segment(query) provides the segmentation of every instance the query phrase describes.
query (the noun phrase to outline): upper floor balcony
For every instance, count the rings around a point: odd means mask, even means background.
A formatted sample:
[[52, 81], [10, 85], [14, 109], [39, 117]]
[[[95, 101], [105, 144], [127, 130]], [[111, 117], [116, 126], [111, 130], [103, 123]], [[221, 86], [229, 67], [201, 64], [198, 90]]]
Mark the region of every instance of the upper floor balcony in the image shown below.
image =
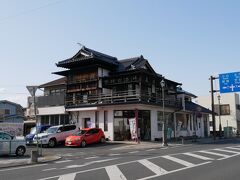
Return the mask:
[[[118, 104], [142, 103], [147, 104], [158, 105], [162, 106], [163, 104], [163, 100], [161, 96], [155, 94], [151, 94], [144, 92], [139, 93], [141, 92], [134, 90], [130, 90], [132, 91], [120, 91], [112, 93], [95, 95], [91, 95], [73, 96], [67, 95], [66, 100], [66, 108], [82, 107], [89, 106], [109, 105]], [[166, 98], [164, 98], [164, 104], [166, 107], [181, 108], [182, 105], [180, 101], [171, 96], [166, 96]]]
[[[64, 106], [65, 104], [65, 92], [60, 92], [62, 93], [48, 95], [46, 96], [36, 96], [36, 104], [37, 108], [45, 107], [56, 106]], [[33, 97], [29, 97], [28, 100], [29, 105], [30, 107], [33, 102]]]

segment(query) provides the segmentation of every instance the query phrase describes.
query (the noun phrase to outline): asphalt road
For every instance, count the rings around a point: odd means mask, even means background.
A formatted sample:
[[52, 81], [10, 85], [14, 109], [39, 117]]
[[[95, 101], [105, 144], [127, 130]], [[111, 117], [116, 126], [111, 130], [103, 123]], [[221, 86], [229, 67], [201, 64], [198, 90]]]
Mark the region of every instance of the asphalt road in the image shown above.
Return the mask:
[[96, 145], [85, 148], [70, 148], [59, 147], [51, 149], [46, 148], [44, 151], [51, 151], [51, 153], [62, 154], [63, 158], [61, 160], [49, 163], [32, 165], [33, 166], [24, 166], [0, 170], [0, 180], [57, 180], [86, 180], [98, 179], [105, 180], [142, 179], [163, 179], [168, 180], [183, 179], [206, 180], [239, 179], [240, 175], [239, 169], [240, 165], [240, 143], [226, 143], [223, 142], [219, 144], [200, 144], [180, 146], [165, 148], [160, 147], [139, 149], [134, 146], [134, 148], [126, 148], [122, 145]]

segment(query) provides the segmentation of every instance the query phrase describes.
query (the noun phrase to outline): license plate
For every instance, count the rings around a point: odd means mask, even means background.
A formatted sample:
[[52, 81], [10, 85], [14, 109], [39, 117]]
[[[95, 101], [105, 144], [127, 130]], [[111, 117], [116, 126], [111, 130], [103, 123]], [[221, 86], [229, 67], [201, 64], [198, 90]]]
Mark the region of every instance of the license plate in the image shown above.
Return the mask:
[[72, 144], [72, 142], [68, 142], [68, 144]]

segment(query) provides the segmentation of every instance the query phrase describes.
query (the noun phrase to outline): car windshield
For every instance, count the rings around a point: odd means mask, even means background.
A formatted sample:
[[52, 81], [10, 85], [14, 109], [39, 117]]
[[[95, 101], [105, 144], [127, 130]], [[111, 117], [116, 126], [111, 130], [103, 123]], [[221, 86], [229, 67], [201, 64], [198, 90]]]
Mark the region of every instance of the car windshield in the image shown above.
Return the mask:
[[77, 132], [72, 135], [76, 135], [79, 136], [84, 134], [88, 131], [85, 130], [81, 130]]
[[50, 127], [49, 130], [48, 128], [46, 132], [50, 134], [52, 133], [56, 133], [58, 128], [59, 127]]

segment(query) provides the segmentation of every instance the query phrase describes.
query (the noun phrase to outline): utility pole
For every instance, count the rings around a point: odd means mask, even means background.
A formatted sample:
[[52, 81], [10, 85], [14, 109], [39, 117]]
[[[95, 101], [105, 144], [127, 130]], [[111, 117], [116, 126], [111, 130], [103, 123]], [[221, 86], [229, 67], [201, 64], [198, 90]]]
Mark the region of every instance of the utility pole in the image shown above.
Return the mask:
[[212, 116], [213, 130], [213, 136], [214, 142], [216, 139], [216, 132], [215, 121], [215, 117], [214, 102], [214, 92], [217, 92], [213, 90], [213, 80], [218, 79], [216, 77], [210, 76], [211, 88], [211, 92], [210, 90], [211, 94], [211, 102], [212, 112]]

